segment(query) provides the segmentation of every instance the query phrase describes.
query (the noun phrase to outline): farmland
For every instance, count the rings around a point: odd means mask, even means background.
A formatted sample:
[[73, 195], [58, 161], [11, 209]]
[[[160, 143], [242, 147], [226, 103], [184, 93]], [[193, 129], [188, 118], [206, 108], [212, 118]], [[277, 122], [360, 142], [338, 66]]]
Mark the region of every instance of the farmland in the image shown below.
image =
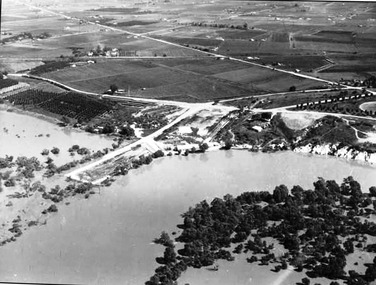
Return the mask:
[[[71, 54], [70, 47], [82, 48], [84, 52], [99, 45], [123, 49], [130, 56], [191, 56], [200, 57], [204, 55], [195, 51], [164, 44], [150, 39], [135, 37], [125, 32], [150, 33], [151, 37], [166, 40], [179, 45], [214, 51], [220, 54], [238, 57], [258, 57], [260, 63], [270, 64], [280, 62], [280, 68], [290, 70], [299, 69], [308, 73], [328, 62], [324, 61], [328, 56], [336, 65], [321, 77], [340, 80], [340, 73], [348, 70], [352, 66], [357, 65], [358, 58], [373, 54], [375, 39], [372, 22], [363, 23], [372, 16], [372, 10], [367, 3], [351, 3], [345, 8], [339, 4], [327, 3], [323, 4], [315, 3], [282, 3], [264, 2], [250, 3], [236, 6], [222, 1], [215, 1], [215, 5], [204, 3], [184, 3], [176, 2], [156, 3], [146, 7], [137, 2], [130, 3], [124, 7], [118, 7], [110, 2], [108, 6], [99, 8], [93, 3], [66, 8], [61, 5], [50, 6], [34, 0], [37, 5], [62, 12], [69, 16], [82, 19], [81, 23], [60, 18], [56, 15], [50, 15], [31, 9], [26, 13], [33, 23], [12, 17], [16, 9], [25, 10], [24, 6], [19, 5], [6, 12], [5, 30], [17, 33], [32, 31], [37, 32], [49, 32], [53, 37], [32, 43], [26, 41], [11, 43], [9, 47], [18, 46], [17, 53], [5, 46], [6, 52], [16, 57], [23, 48], [23, 55], [35, 57], [51, 57]], [[360, 76], [365, 72], [372, 72], [375, 66], [370, 63], [354, 72]], [[355, 56], [349, 64], [335, 58], [346, 54]], [[89, 22], [104, 24], [109, 28], [89, 24]], [[350, 13], [352, 9], [358, 12], [354, 14]], [[49, 27], [42, 30], [42, 26]]]
[[[295, 86], [297, 90], [320, 88], [326, 86], [311, 80], [299, 78], [288, 74], [282, 74], [276, 71], [255, 66], [250, 66], [244, 63], [218, 60], [214, 58], [198, 59], [191, 58], [187, 59], [151, 59], [145, 60], [115, 60], [98, 62], [94, 64], [75, 67], [69, 67], [56, 71], [47, 73], [42, 76], [64, 83], [74, 88], [92, 92], [102, 93], [108, 89], [111, 84], [115, 84], [132, 96], [150, 98], [167, 98], [192, 102], [200, 102], [233, 97], [238, 97], [269, 92], [279, 92], [288, 91], [291, 86]], [[269, 85], [271, 79], [275, 84]]]
[[[80, 90], [98, 93], [106, 92], [110, 85], [117, 85], [123, 94], [139, 98], [165, 99], [192, 102], [204, 102], [230, 98], [256, 95], [293, 90], [319, 89], [328, 87], [323, 83], [281, 72], [272, 68], [300, 72], [312, 76], [336, 81], [348, 77], [362, 80], [375, 72], [374, 46], [376, 38], [374, 31], [376, 26], [372, 18], [373, 5], [366, 3], [349, 3], [345, 6], [339, 3], [297, 3], [251, 2], [236, 4], [218, 0], [211, 3], [194, 3], [177, 1], [160, 3], [153, 1], [147, 5], [137, 2], [130, 2], [120, 7], [110, 1], [107, 6], [98, 7], [96, 1], [71, 7], [34, 1], [28, 9], [19, 4], [6, 12], [5, 30], [14, 35], [30, 32], [36, 34], [47, 32], [52, 36], [32, 43], [26, 39], [4, 44], [5, 51], [16, 60], [22, 50], [25, 57], [37, 57], [33, 64], [45, 63], [45, 68], [35, 68], [30, 71]], [[90, 51], [98, 48], [118, 51], [122, 59], [93, 57], [95, 64], [68, 65], [72, 60], [85, 63], [91, 56]], [[62, 58], [60, 70], [48, 70], [48, 59]], [[29, 22], [12, 17], [17, 9], [27, 12]], [[235, 61], [228, 57], [243, 59], [243, 63]], [[215, 54], [229, 58], [214, 58]], [[3, 66], [11, 67], [13, 63], [9, 62]], [[49, 27], [42, 30], [41, 26]]]
[[[120, 7], [113, 5], [98, 8], [94, 2], [87, 5], [78, 5], [69, 9], [60, 5], [51, 6], [35, 1], [40, 6], [59, 11], [70, 17], [82, 19], [79, 23], [68, 18], [61, 19], [56, 15], [49, 15], [32, 9], [26, 14], [37, 21], [27, 23], [10, 16], [16, 12], [12, 10], [7, 12], [8, 17], [4, 24], [6, 31], [11, 31], [15, 34], [30, 31], [36, 33], [49, 32], [53, 37], [31, 43], [26, 40], [5, 45], [5, 52], [16, 58], [22, 50], [23, 56], [43, 58], [43, 57], [72, 56], [72, 48], [77, 48], [84, 54], [99, 45], [122, 50], [126, 56], [137, 57], [205, 57], [206, 55], [193, 49], [198, 49], [246, 59], [250, 57], [257, 63], [268, 65], [278, 64], [279, 69], [297, 70], [332, 80], [340, 80], [342, 73], [360, 78], [375, 71], [373, 61], [364, 64], [364, 58], [372, 57], [375, 41], [373, 30], [373, 22], [363, 22], [372, 15], [369, 5], [364, 3], [350, 3], [347, 8], [331, 3], [304, 3], [300, 4], [263, 2], [251, 3], [236, 6], [222, 1], [215, 1], [215, 5], [204, 3], [154, 3], [148, 7], [136, 2]], [[167, 96], [187, 96], [178, 90], [174, 91], [173, 86], [182, 81], [171, 76], [171, 81], [147, 84], [116, 72], [116, 65], [113, 70], [106, 68], [109, 75], [108, 80], [102, 78], [94, 84], [91, 78], [76, 77], [75, 87], [98, 92], [104, 91], [102, 85], [108, 85], [108, 81], [114, 81], [119, 84], [123, 82], [132, 89], [143, 88], [158, 88], [158, 93], [166, 84]], [[241, 88], [249, 88], [264, 92], [284, 91], [287, 85], [295, 85], [299, 88], [308, 88], [311, 84], [292, 77], [277, 78], [272, 74], [265, 74], [266, 78], [274, 78], [276, 85], [272, 88], [268, 88], [261, 82], [254, 81], [252, 76], [238, 73], [242, 79], [235, 78], [235, 74], [228, 73], [229, 78], [223, 78], [224, 73], [214, 77], [233, 82], [242, 83]], [[195, 72], [214, 75], [211, 63], [200, 70], [188, 63], [185, 69]], [[151, 39], [130, 34], [126, 32], [146, 33]], [[316, 74], [316, 70], [330, 62], [334, 64]], [[160, 78], [170, 77], [170, 72], [163, 71]], [[177, 45], [170, 45], [151, 38], [165, 40]], [[146, 75], [147, 81], [153, 81], [152, 75]], [[343, 57], [351, 55], [352, 59], [343, 60]], [[12, 62], [7, 62], [7, 68], [12, 68]], [[235, 63], [229, 70], [238, 69]], [[281, 84], [288, 80], [292, 80], [291, 84]], [[14, 64], [15, 71], [22, 68]], [[356, 14], [348, 13], [355, 8]], [[24, 5], [15, 7], [24, 10]], [[40, 29], [43, 25], [49, 29]], [[220, 98], [227, 97], [219, 93]], [[41, 64], [37, 60], [33, 64]], [[106, 27], [97, 25], [103, 23]], [[256, 73], [263, 73], [257, 69]]]
[[18, 83], [17, 81], [10, 79], [0, 79], [0, 89], [9, 87], [14, 85]]
[[110, 102], [105, 102], [101, 101], [96, 98], [90, 97], [80, 94], [75, 94], [70, 92], [66, 93], [53, 93], [33, 89], [17, 93], [4, 98], [15, 105], [20, 105], [24, 107], [29, 106], [33, 109], [37, 108], [59, 116], [60, 118], [65, 116], [81, 122], [87, 122], [95, 117], [111, 110], [114, 104]]

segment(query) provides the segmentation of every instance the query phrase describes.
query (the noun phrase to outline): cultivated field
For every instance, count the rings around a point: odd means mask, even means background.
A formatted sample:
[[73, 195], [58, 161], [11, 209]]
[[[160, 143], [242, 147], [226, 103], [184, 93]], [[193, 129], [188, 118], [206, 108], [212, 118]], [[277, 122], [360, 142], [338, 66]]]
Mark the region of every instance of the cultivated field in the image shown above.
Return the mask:
[[116, 60], [106, 61], [74, 67], [68, 67], [61, 70], [43, 74], [42, 76], [62, 82], [72, 87], [92, 92], [102, 93], [109, 89], [110, 85], [115, 84], [121, 89], [133, 96], [152, 98], [168, 98], [172, 100], [185, 100], [197, 102], [261, 94], [269, 92], [287, 92], [292, 85], [298, 90], [318, 88], [325, 87], [322, 83], [282, 73], [272, 70], [228, 60], [220, 60], [212, 58], [202, 59], [171, 59], [165, 60], [161, 59], [144, 61], [138, 60]]
[[[151, 1], [147, 4], [135, 1], [130, 1], [119, 6], [116, 1], [107, 1], [105, 6], [97, 1], [62, 5], [54, 2], [53, 4], [41, 1], [31, 1], [29, 6], [15, 4], [10, 5], [6, 0], [3, 29], [15, 35], [25, 32], [31, 32], [34, 36], [47, 31], [52, 37], [36, 41], [24, 40], [8, 43], [1, 48], [8, 57], [18, 58], [22, 57], [35, 58], [34, 62], [21, 67], [16, 61], [4, 63], [4, 67], [15, 71], [27, 69], [41, 63], [41, 59], [72, 55], [72, 48], [78, 48], [84, 53], [98, 46], [122, 49], [127, 56], [138, 57], [201, 57], [206, 55], [192, 49], [187, 49], [179, 46], [184, 46], [241, 58], [252, 57], [259, 63], [270, 64], [280, 63], [279, 68], [291, 70], [298, 69], [309, 74], [325, 78], [339, 80], [342, 74], [363, 77], [375, 71], [374, 59], [365, 64], [364, 59], [373, 58], [376, 40], [376, 24], [374, 20], [374, 3], [343, 3], [287, 2], [249, 2], [236, 4], [219, 0], [206, 3], [178, 1], [169, 1], [163, 2]], [[157, 39], [167, 40], [178, 45], [171, 45], [127, 33], [128, 32], [146, 34]], [[334, 64], [321, 71], [319, 68], [328, 64], [327, 58]], [[207, 73], [213, 74], [209, 65]], [[55, 12], [50, 14], [46, 9]], [[204, 69], [198, 72], [205, 73]], [[320, 74], [315, 73], [317, 68]]]

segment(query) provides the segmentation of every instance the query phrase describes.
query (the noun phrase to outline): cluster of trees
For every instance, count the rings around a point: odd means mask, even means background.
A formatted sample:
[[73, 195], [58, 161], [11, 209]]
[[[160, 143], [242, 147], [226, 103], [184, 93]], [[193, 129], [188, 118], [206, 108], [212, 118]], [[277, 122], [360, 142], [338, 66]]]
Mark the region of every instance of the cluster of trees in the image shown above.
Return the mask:
[[88, 122], [93, 118], [111, 110], [115, 103], [105, 100], [101, 100], [86, 95], [70, 92], [64, 94], [47, 101], [40, 103], [38, 106], [48, 111], [59, 115], [64, 116], [75, 119], [81, 122]]
[[0, 89], [5, 88], [18, 84], [18, 81], [11, 79], [8, 78], [4, 79], [3, 78], [3, 74], [0, 73]]
[[369, 77], [363, 81], [363, 85], [366, 86], [368, 87], [366, 88], [375, 88], [376, 86], [376, 76], [373, 75]]
[[[111, 53], [111, 51], [113, 51], [114, 48], [113, 47], [105, 46], [98, 45], [95, 49], [90, 50], [90, 51], [92, 54], [92, 56], [105, 56], [109, 54], [107, 53]], [[123, 56], [125, 55], [125, 51], [122, 49], [116, 49], [116, 51], [113, 55], [114, 56]], [[86, 55], [86, 54], [81, 52], [76, 56], [82, 56]], [[110, 55], [112, 56], [111, 54]]]
[[160, 128], [168, 123], [166, 116], [166, 111], [164, 110], [144, 112], [136, 116], [133, 115], [139, 112], [139, 110], [148, 106], [150, 104], [140, 103], [129, 100], [129, 102], [125, 102], [120, 105], [115, 105], [112, 110], [108, 115], [99, 117], [92, 121], [92, 123], [87, 125], [85, 129], [87, 132], [109, 134], [118, 134], [127, 140], [135, 136], [134, 129], [130, 125], [134, 124], [138, 128], [142, 128], [145, 134]]
[[97, 128], [91, 125], [86, 126], [85, 131], [92, 133], [109, 134], [119, 133], [121, 136], [128, 139], [134, 137], [135, 133], [134, 134], [134, 130], [129, 124], [125, 124], [119, 127], [116, 126], [116, 124], [106, 123], [103, 127]]
[[17, 167], [17, 172], [22, 173], [25, 178], [34, 178], [34, 171], [39, 171], [43, 169], [43, 167], [39, 160], [35, 157], [28, 158], [24, 156], [21, 156], [16, 159], [15, 163]]
[[14, 161], [13, 156], [7, 156], [4, 158], [0, 158], [0, 169], [11, 168], [16, 167], [16, 174], [12, 176], [11, 175], [15, 171], [10, 170], [0, 173], [0, 179], [4, 181], [4, 186], [11, 187], [15, 186], [16, 181], [20, 181], [24, 179], [28, 180], [35, 177], [34, 171], [39, 171], [43, 169], [43, 167], [39, 160], [35, 157], [28, 158], [24, 156], [19, 157]]
[[45, 61], [43, 65], [38, 66], [34, 68], [30, 71], [30, 74], [35, 75], [40, 75], [46, 73], [63, 69], [70, 66], [71, 61], [69, 60], [61, 60], [57, 61]]
[[77, 184], [69, 184], [64, 188], [62, 188], [58, 185], [52, 188], [47, 192], [45, 188], [40, 188], [38, 191], [42, 192], [42, 197], [47, 200], [51, 200], [52, 202], [57, 203], [61, 202], [66, 198], [70, 196], [74, 196], [77, 194], [85, 195], [83, 196], [87, 199], [90, 195], [95, 193], [93, 190], [93, 184], [89, 183], [79, 183]]
[[341, 79], [339, 82], [339, 83], [356, 87], [363, 86], [367, 87], [368, 88], [375, 88], [376, 86], [376, 76], [372, 75], [363, 80], [363, 81], [356, 79], [349, 79], [349, 80], [341, 78]]
[[70, 66], [71, 61], [69, 60], [58, 60], [56, 61], [44, 61], [44, 64], [33, 68], [30, 72], [31, 75], [41, 75], [45, 73], [51, 72], [63, 69]]
[[164, 155], [163, 151], [159, 150], [154, 153], [150, 155], [144, 156], [145, 155], [141, 155], [138, 159], [134, 159], [132, 162], [132, 168], [137, 168], [142, 165], [145, 164], [149, 164], [156, 158], [163, 157]]
[[314, 145], [318, 144], [327, 143], [339, 144], [338, 148], [345, 146], [353, 146], [357, 139], [354, 131], [343, 119], [333, 116], [326, 116], [316, 121], [316, 124], [305, 129], [305, 133], [301, 140], [292, 146], [294, 147], [310, 143]]
[[42, 175], [46, 177], [51, 177], [57, 173], [61, 173], [75, 167], [79, 164], [83, 164], [94, 159], [99, 158], [103, 156], [108, 153], [109, 149], [104, 149], [103, 151], [97, 150], [99, 151], [90, 154], [90, 151], [86, 148], [79, 148], [76, 152], [80, 154], [85, 156], [80, 159], [81, 160], [74, 160], [58, 167], [54, 164], [52, 159], [50, 157], [46, 162], [47, 166], [46, 168], [46, 172]]
[[[239, 25], [220, 23], [222, 24], [214, 23], [197, 22], [193, 22], [189, 24], [193, 26], [207, 27], [222, 28], [226, 28], [244, 30], [248, 30], [248, 23], [245, 22], [243, 25]], [[253, 30], [253, 27], [252, 28]]]
[[176, 252], [174, 243], [166, 232], [162, 232], [160, 237], [154, 240], [154, 243], [159, 244], [165, 247], [165, 251], [164, 252], [163, 257], [157, 257], [155, 261], [161, 265], [155, 270], [155, 274], [144, 284], [148, 285], [171, 284], [175, 284], [176, 281], [187, 268], [186, 263], [182, 260], [178, 260]]
[[20, 92], [10, 95], [4, 98], [15, 105], [36, 105], [41, 103], [58, 97], [62, 95], [62, 93], [48, 92], [40, 90], [34, 89], [28, 89], [28, 90]]
[[[244, 114], [240, 113], [239, 120], [226, 127], [231, 127], [236, 142], [242, 144], [249, 144], [253, 146], [253, 150], [272, 151], [281, 150], [285, 150], [289, 147], [296, 136], [294, 130], [288, 128], [279, 114], [272, 117], [266, 112], [259, 116], [256, 116], [250, 120], [248, 114]], [[259, 132], [254, 129], [254, 126], [259, 126], [264, 125], [263, 129]], [[227, 134], [227, 148], [231, 145]], [[227, 133], [222, 132], [222, 136], [226, 142], [225, 134]], [[271, 143], [273, 143], [273, 148], [271, 147]]]
[[14, 165], [13, 161], [14, 157], [12, 156], [5, 155], [7, 156], [3, 158], [1, 156], [0, 159], [0, 169], [6, 168], [10, 168], [11, 167]]
[[209, 145], [205, 142], [200, 144], [199, 143], [199, 147], [197, 150], [196, 147], [192, 147], [190, 151], [188, 152], [193, 153], [203, 153], [207, 150], [209, 149]]
[[80, 123], [89, 121], [95, 117], [103, 114], [111, 110], [116, 103], [106, 100], [100, 100], [96, 98], [81, 94], [69, 92], [65, 93], [48, 92], [36, 89], [30, 89], [25, 91], [13, 94], [4, 98], [13, 104], [25, 106], [30, 105], [35, 105], [52, 113], [60, 115], [64, 118], [63, 123], [70, 123], [69, 118], [75, 119]]
[[85, 147], [81, 147], [78, 145], [74, 145], [68, 149], [68, 152], [72, 153], [71, 154], [76, 152], [77, 154], [82, 155], [88, 155], [90, 154], [90, 150], [89, 149]]
[[[347, 279], [350, 284], [365, 284], [376, 279], [376, 264], [369, 265], [365, 274], [344, 271], [346, 264], [346, 256], [357, 250], [365, 250], [366, 235], [376, 236], [376, 224], [361, 218], [376, 212], [376, 187], [372, 187], [369, 194], [361, 191], [360, 184], [351, 177], [347, 177], [339, 186], [335, 181], [319, 178], [313, 185], [313, 190], [305, 190], [299, 186], [295, 186], [290, 190], [284, 185], [277, 186], [271, 193], [267, 191], [255, 192], [246, 192], [235, 198], [227, 194], [223, 199], [215, 198], [210, 204], [204, 200], [183, 214], [183, 223], [177, 226], [184, 231], [175, 240], [183, 244], [183, 248], [177, 251], [176, 260], [188, 267], [195, 267], [210, 266], [218, 259], [234, 260], [234, 256], [227, 250], [232, 244], [236, 244], [233, 254], [252, 252], [262, 257], [253, 256], [247, 259], [249, 263], [258, 262], [262, 265], [267, 265], [271, 261], [278, 264], [274, 270], [278, 271], [287, 268], [288, 263], [298, 271], [305, 269], [308, 277], [324, 277], [332, 279]], [[283, 256], [276, 256], [270, 252], [274, 245], [266, 243], [265, 238], [271, 238], [284, 246], [287, 251]], [[176, 280], [169, 275], [163, 275], [165, 279], [160, 283], [145, 283], [148, 284], [170, 284]], [[376, 244], [372, 244], [372, 249], [376, 250]], [[355, 279], [363, 283], [354, 283]], [[173, 262], [171, 268], [175, 268]]]
[[[51, 149], [51, 153], [52, 153], [56, 155], [60, 152], [60, 149], [56, 147], [54, 147]], [[48, 149], [44, 149], [41, 154], [44, 155], [48, 155], [50, 151]]]
[[164, 113], [156, 114], [157, 113], [151, 114], [146, 113], [146, 114], [139, 116], [135, 117], [134, 119], [134, 123], [135, 123], [137, 127], [142, 128], [148, 130], [156, 130], [164, 126], [168, 123], [168, 121]]
[[47, 32], [44, 32], [38, 35], [33, 36], [30, 32], [25, 32], [9, 37], [5, 38], [1, 40], [1, 43], [5, 44], [6, 43], [18, 41], [28, 39], [32, 39], [30, 40], [37, 39], [45, 39], [51, 37], [51, 34]]
[[157, 151], [150, 155], [144, 156], [146, 155], [141, 155], [138, 159], [134, 159], [130, 161], [126, 161], [117, 165], [114, 170], [113, 169], [112, 175], [116, 176], [119, 175], [126, 175], [130, 169], [135, 168], [137, 168], [144, 164], [150, 164], [153, 160], [154, 159], [164, 156], [164, 152], [160, 150]]

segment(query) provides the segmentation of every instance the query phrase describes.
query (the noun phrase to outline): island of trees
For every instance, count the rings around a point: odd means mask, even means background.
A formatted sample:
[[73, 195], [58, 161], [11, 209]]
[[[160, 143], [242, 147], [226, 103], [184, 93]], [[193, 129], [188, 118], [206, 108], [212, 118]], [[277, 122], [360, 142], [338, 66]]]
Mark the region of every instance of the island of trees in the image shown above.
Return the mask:
[[[271, 270], [276, 272], [292, 267], [297, 271], [306, 275], [299, 284], [310, 284], [310, 278], [320, 277], [329, 278], [332, 285], [344, 282], [348, 284], [368, 284], [376, 279], [376, 257], [365, 264], [366, 270], [359, 272], [352, 270], [345, 271], [345, 267], [351, 256], [362, 254], [363, 251], [376, 256], [376, 243], [374, 243], [376, 234], [376, 225], [373, 221], [376, 207], [376, 187], [371, 187], [368, 193], [363, 193], [360, 184], [351, 177], [347, 177], [338, 185], [336, 181], [319, 178], [313, 185], [313, 189], [305, 190], [300, 186], [294, 186], [290, 190], [284, 185], [276, 186], [274, 191], [246, 192], [235, 198], [228, 194], [221, 199], [216, 197], [210, 204], [204, 200], [183, 214], [182, 223], [177, 226], [183, 232], [174, 240], [180, 244], [176, 251], [174, 242], [165, 231], [154, 242], [165, 247], [164, 255], [155, 259], [160, 265], [146, 285], [163, 284], [177, 284], [177, 280], [188, 267], [200, 268], [207, 267], [212, 268], [216, 260], [223, 259], [230, 261], [234, 260], [236, 255], [245, 254], [248, 262], [271, 266]], [[282, 247], [284, 253], [277, 255], [273, 252], [275, 245]], [[216, 266], [213, 270], [219, 270]]]

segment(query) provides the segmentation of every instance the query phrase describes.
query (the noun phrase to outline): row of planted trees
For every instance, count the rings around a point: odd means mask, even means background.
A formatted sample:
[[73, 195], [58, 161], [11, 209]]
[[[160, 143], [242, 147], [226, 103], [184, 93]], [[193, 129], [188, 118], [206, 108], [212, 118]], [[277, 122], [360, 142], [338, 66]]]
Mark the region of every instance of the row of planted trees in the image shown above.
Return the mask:
[[298, 104], [296, 105], [296, 109], [301, 110], [317, 110], [325, 112], [342, 113], [348, 113], [353, 115], [368, 116], [376, 116], [376, 112], [369, 110], [362, 110], [357, 106], [361, 103], [358, 101], [362, 98], [372, 96], [372, 93], [358, 94], [357, 93], [350, 96], [347, 95], [347, 93], [341, 93], [340, 95], [328, 98], [324, 100], [315, 101]]

